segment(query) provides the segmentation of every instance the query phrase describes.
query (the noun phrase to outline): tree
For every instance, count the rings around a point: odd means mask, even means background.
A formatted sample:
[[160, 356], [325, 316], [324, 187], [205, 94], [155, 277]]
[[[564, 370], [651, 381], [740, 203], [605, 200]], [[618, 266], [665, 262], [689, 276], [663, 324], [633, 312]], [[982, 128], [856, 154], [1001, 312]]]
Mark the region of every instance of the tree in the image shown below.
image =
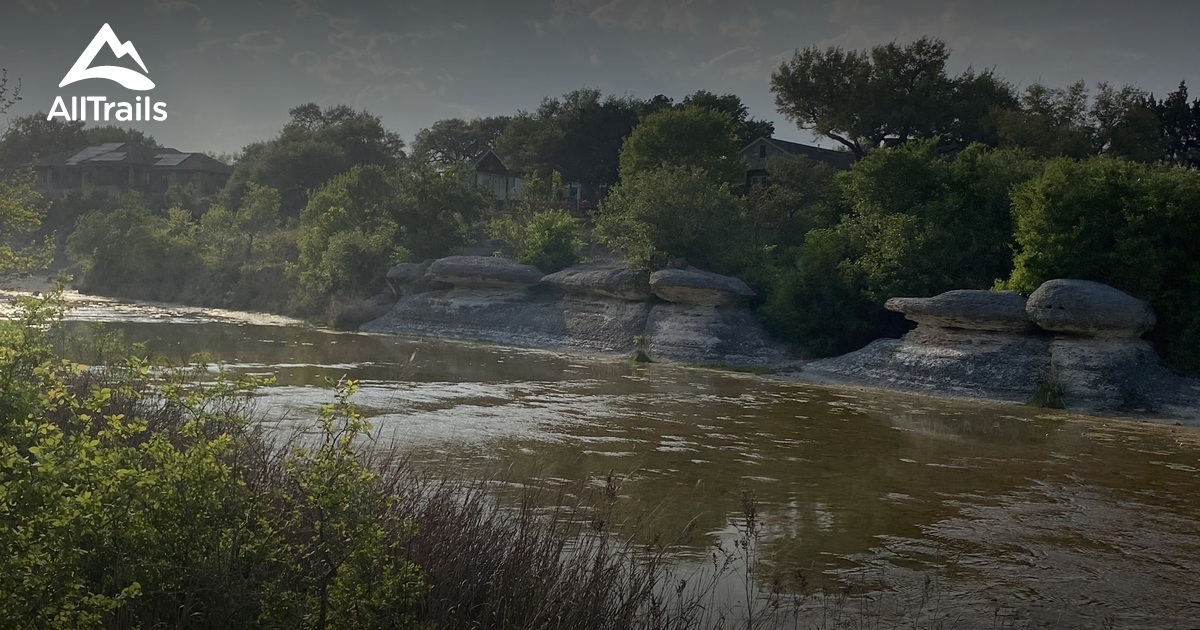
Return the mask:
[[631, 171], [601, 204], [595, 229], [596, 239], [623, 255], [632, 265], [661, 267], [675, 259], [684, 258], [689, 264], [720, 272], [730, 272], [740, 261], [748, 244], [744, 229], [742, 201], [731, 192], [728, 185], [715, 183], [708, 172], [696, 166], [666, 165], [657, 169]]
[[377, 165], [359, 165], [331, 180], [313, 194], [300, 216], [299, 263], [301, 284], [315, 301], [334, 293], [365, 296], [378, 291], [390, 266], [399, 262], [445, 256], [454, 247], [464, 242], [466, 229], [487, 202], [480, 190], [470, 184], [462, 167], [438, 170], [428, 163], [414, 162], [405, 170], [386, 169]]
[[[0, 279], [22, 276], [49, 264], [53, 251], [53, 242], [48, 237], [43, 243], [33, 242], [22, 247], [18, 242], [25, 239], [40, 226], [43, 214], [39, 207], [41, 196], [33, 186], [33, 175], [29, 170], [8, 178], [0, 178]], [[9, 87], [7, 70], [0, 71], [0, 114], [6, 114], [8, 109], [20, 99], [20, 85]]]
[[13, 119], [0, 137], [0, 168], [17, 168], [28, 165], [39, 157], [105, 143], [127, 143], [154, 148], [159, 146], [156, 140], [140, 131], [111, 125], [88, 127], [81, 121], [47, 120], [46, 115], [41, 112]]
[[642, 107], [642, 102], [627, 98], [603, 97], [596, 89], [579, 89], [557, 98], [545, 98], [535, 112], [520, 112], [512, 120], [497, 140], [497, 146], [506, 157], [509, 168], [526, 173], [533, 172], [544, 178], [557, 170], [567, 182], [580, 182], [585, 200], [596, 202], [600, 197], [603, 189], [616, 183], [618, 178], [619, 155], [623, 141], [638, 122]]
[[1166, 151], [1154, 102], [1147, 93], [1130, 85], [1117, 89], [1106, 83], [1099, 83], [1093, 97], [1082, 80], [1062, 90], [1035, 83], [1021, 95], [1019, 108], [997, 112], [995, 119], [1000, 146], [1026, 148], [1039, 157], [1065, 156], [1080, 159], [1095, 155], [1113, 155], [1137, 161], [1152, 162], [1162, 159]]
[[1170, 364], [1193, 373], [1200, 372], [1200, 218], [1194, 210], [1200, 206], [1200, 172], [1167, 165], [1145, 165], [1104, 156], [1080, 161], [1059, 158], [1049, 163], [1038, 177], [1016, 188], [1013, 194], [1016, 248], [1014, 267], [1006, 287], [1026, 292], [1053, 278], [1076, 278], [1103, 282], [1151, 303], [1159, 322], [1149, 336]]
[[700, 90], [682, 99], [681, 107], [693, 106], [721, 112], [729, 116], [733, 129], [733, 133], [737, 137], [739, 146], [744, 146], [760, 137], [770, 137], [774, 132], [774, 126], [771, 122], [749, 118], [748, 109], [737, 95], [731, 94], [726, 94], [718, 96], [711, 92]]
[[835, 181], [836, 170], [827, 164], [804, 156], [789, 156], [770, 160], [769, 168], [771, 175], [767, 186], [753, 186], [747, 198], [747, 216], [753, 228], [756, 244], [767, 247], [786, 248], [800, 245], [810, 230], [831, 227], [838, 222], [840, 211], [839, 204], [840, 190]]
[[1015, 102], [1008, 85], [988, 71], [977, 73], [970, 69], [957, 77], [949, 77], [944, 69], [950, 53], [944, 41], [924, 37], [906, 46], [893, 43], [874, 47], [869, 52], [830, 47], [824, 51], [812, 46], [799, 51], [772, 74], [772, 87], [779, 111], [801, 127], [840, 143], [861, 159], [870, 149], [901, 144], [915, 138], [952, 140], [961, 144], [988, 139], [986, 116], [994, 109], [1011, 108]]
[[496, 140], [509, 124], [511, 118], [506, 116], [475, 118], [468, 122], [460, 118], [440, 120], [427, 129], [423, 129], [416, 134], [412, 147], [412, 158], [442, 164], [447, 164], [472, 159], [495, 147]]
[[1200, 169], [1200, 98], [1188, 103], [1188, 90], [1185, 83], [1181, 82], [1177, 90], [1155, 104], [1155, 110], [1158, 115], [1166, 159], [1177, 165]]
[[250, 182], [276, 189], [281, 195], [281, 211], [288, 216], [296, 216], [306, 203], [309, 192], [318, 188], [335, 176], [357, 165], [373, 164], [388, 167], [400, 166], [405, 157], [403, 140], [395, 133], [384, 128], [378, 116], [342, 105], [322, 109], [317, 104], [309, 103], [289, 109], [290, 119], [276, 139], [246, 146], [222, 194], [222, 202], [227, 207], [240, 207]]
[[734, 134], [730, 118], [727, 114], [710, 109], [689, 106], [679, 109], [663, 110], [650, 115], [635, 127], [623, 144], [620, 155], [620, 172], [622, 181], [666, 166], [695, 168], [704, 171], [714, 183], [735, 184], [744, 180], [745, 164], [738, 154], [739, 146]]

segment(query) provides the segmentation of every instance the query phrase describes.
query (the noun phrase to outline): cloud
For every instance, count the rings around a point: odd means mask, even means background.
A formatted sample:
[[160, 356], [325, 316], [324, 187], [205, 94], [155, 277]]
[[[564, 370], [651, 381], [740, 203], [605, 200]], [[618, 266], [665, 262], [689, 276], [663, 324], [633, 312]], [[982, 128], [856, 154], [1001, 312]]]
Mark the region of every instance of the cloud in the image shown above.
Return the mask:
[[265, 30], [261, 30], [242, 34], [230, 44], [230, 48], [255, 55], [274, 54], [281, 52], [284, 39]]
[[694, 7], [694, 0], [610, 0], [590, 11], [589, 17], [602, 26], [617, 26], [637, 30], [641, 30], [654, 27], [665, 30], [698, 33], [701, 29], [701, 19]]
[[324, 17], [329, 28], [328, 40], [330, 52], [303, 51], [293, 55], [291, 62], [308, 74], [329, 83], [358, 85], [362, 93], [411, 88], [424, 92], [436, 92], [452, 80], [448, 75], [437, 73], [428, 78], [421, 67], [401, 65], [398, 60], [402, 58], [400, 47], [424, 39], [438, 37], [440, 33], [433, 31], [399, 33], [368, 28], [362, 20], [338, 17], [316, 10], [310, 3], [297, 2], [304, 15]]
[[20, 0], [22, 6], [30, 13], [35, 13], [43, 9], [47, 9], [54, 12], [59, 12], [59, 3], [55, 0]]
[[196, 23], [196, 31], [202, 34], [207, 34], [211, 32], [213, 23], [211, 19], [207, 17], [201, 17]]
[[723, 36], [739, 38], [752, 38], [761, 35], [765, 22], [755, 14], [745, 20], [738, 17], [730, 17], [720, 22], [718, 26], [720, 32]]
[[192, 3], [185, 0], [151, 0], [151, 5], [154, 10], [164, 12], [178, 12], [190, 9], [200, 11], [199, 7]]

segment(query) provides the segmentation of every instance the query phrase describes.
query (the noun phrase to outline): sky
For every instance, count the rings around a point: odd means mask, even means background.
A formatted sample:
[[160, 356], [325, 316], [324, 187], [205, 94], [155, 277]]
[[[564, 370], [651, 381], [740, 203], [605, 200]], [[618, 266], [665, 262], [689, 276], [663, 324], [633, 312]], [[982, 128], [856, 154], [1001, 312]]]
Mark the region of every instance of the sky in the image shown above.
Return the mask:
[[[1078, 80], [1136, 85], [1161, 97], [1185, 80], [1200, 97], [1200, 3], [1191, 1], [1063, 0], [828, 0], [823, 2], [771, 0], [442, 0], [434, 2], [359, 0], [214, 1], [198, 0], [5, 0], [0, 20], [0, 65], [21, 81], [21, 101], [8, 112], [10, 117], [50, 110], [56, 96], [105, 95], [109, 100], [132, 101], [141, 94], [167, 104], [168, 120], [133, 125], [178, 150], [233, 153], [249, 142], [275, 137], [294, 105], [313, 101], [324, 106], [344, 103], [371, 111], [410, 143], [416, 132], [440, 119], [510, 114], [536, 108], [541, 99], [584, 87], [645, 99], [661, 93], [678, 100], [699, 89], [740, 95], [754, 117], [774, 121], [779, 138], [807, 142], [813, 138], [777, 113], [769, 75], [799, 49], [809, 46], [863, 49], [892, 41], [906, 43], [928, 34], [951, 46], [950, 72], [989, 68], [1019, 87], [1038, 82], [1059, 88]], [[133, 92], [105, 79], [89, 79], [59, 89], [59, 83], [104, 23], [109, 23], [121, 42], [132, 41], [157, 87], [148, 92]], [[96, 62], [136, 67], [129, 57], [117, 59], [105, 49]]]

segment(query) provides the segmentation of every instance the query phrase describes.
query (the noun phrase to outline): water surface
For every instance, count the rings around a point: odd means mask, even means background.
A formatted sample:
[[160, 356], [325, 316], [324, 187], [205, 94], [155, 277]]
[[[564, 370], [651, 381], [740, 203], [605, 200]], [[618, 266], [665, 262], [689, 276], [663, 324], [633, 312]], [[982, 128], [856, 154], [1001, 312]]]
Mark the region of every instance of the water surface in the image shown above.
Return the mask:
[[126, 305], [81, 299], [75, 320], [104, 321], [154, 352], [181, 360], [202, 351], [236, 371], [275, 376], [276, 384], [263, 392], [260, 406], [280, 427], [304, 426], [331, 396], [329, 383], [348, 376], [363, 384], [355, 399], [373, 420], [382, 443], [397, 444], [419, 462], [455, 474], [503, 471], [512, 479], [549, 486], [571, 479], [600, 484], [611, 473], [620, 481], [622, 510], [637, 522], [637, 532], [679, 533], [694, 519], [699, 533], [689, 549], [699, 558], [713, 542], [732, 538], [744, 490], [756, 495], [765, 528], [760, 557], [793, 576], [798, 569], [815, 589], [853, 584], [893, 594], [890, 606], [911, 607], [926, 576], [933, 582], [936, 600], [923, 604], [961, 627], [1200, 627], [1200, 429], [1083, 417], [1016, 406], [998, 406], [831, 389], [732, 373], [601, 360], [480, 345], [325, 331], [284, 319], [171, 307]]

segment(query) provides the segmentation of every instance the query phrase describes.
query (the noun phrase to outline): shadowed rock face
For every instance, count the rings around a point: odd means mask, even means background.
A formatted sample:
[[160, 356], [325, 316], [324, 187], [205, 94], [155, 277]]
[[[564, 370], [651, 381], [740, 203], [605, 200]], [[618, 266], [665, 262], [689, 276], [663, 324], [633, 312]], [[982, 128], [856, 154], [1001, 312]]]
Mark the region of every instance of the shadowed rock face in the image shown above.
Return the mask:
[[602, 297], [634, 301], [647, 301], [653, 296], [650, 285], [650, 273], [649, 269], [607, 266], [598, 266], [592, 267], [576, 266], [546, 276], [540, 281], [558, 288], [569, 294], [583, 296]]
[[982, 290], [952, 290], [930, 298], [891, 298], [885, 304], [886, 309], [902, 313], [909, 319], [921, 325], [945, 328], [1003, 332], [1024, 332], [1034, 329], [1026, 310], [1026, 298], [1015, 292], [1009, 291], [997, 292]]
[[1152, 328], [1156, 322], [1154, 313], [1146, 303], [1105, 284], [1084, 280], [1056, 279], [1046, 282], [1030, 295], [1026, 308], [1031, 319], [1041, 328], [1049, 331], [1100, 338], [1137, 338]]
[[434, 280], [452, 285], [456, 288], [518, 289], [525, 289], [538, 283], [544, 275], [536, 266], [522, 264], [511, 259], [488, 256], [452, 256], [431, 262], [426, 274]]
[[1150, 345], [1138, 337], [1153, 326], [1155, 316], [1145, 303], [1105, 284], [1076, 280], [1048, 280], [1026, 300], [1016, 293], [960, 290], [947, 292], [931, 298], [892, 298], [885, 306], [920, 324], [901, 339], [881, 339], [858, 351], [805, 365], [805, 375], [814, 381], [851, 383], [888, 389], [1021, 402], [1028, 401], [1041, 386], [1057, 387], [1068, 410], [1091, 412], [1129, 411], [1163, 413], [1191, 419], [1200, 418], [1200, 388], [1194, 380], [1178, 377], [1162, 366]]
[[[652, 292], [650, 271], [610, 265], [579, 265], [545, 277], [533, 267], [494, 257], [455, 256], [428, 263], [425, 275], [417, 278], [420, 265], [399, 266], [389, 273], [390, 283], [404, 294], [388, 313], [362, 326], [365, 331], [488, 341], [507, 345], [552, 349], [571, 349], [627, 355], [633, 351], [636, 337], [645, 338], [645, 350], [655, 361], [762, 366], [783, 363], [790, 359], [782, 346], [768, 337], [743, 302], [754, 293], [739, 280], [696, 270], [669, 270], [685, 275], [666, 278], [667, 295], [697, 303], [665, 303]], [[453, 284], [453, 289], [428, 290], [431, 282]]]
[[740, 279], [691, 268], [686, 269], [666, 269], [655, 272], [650, 276], [650, 286], [656, 296], [669, 302], [709, 307], [742, 305], [755, 296], [754, 292]]

